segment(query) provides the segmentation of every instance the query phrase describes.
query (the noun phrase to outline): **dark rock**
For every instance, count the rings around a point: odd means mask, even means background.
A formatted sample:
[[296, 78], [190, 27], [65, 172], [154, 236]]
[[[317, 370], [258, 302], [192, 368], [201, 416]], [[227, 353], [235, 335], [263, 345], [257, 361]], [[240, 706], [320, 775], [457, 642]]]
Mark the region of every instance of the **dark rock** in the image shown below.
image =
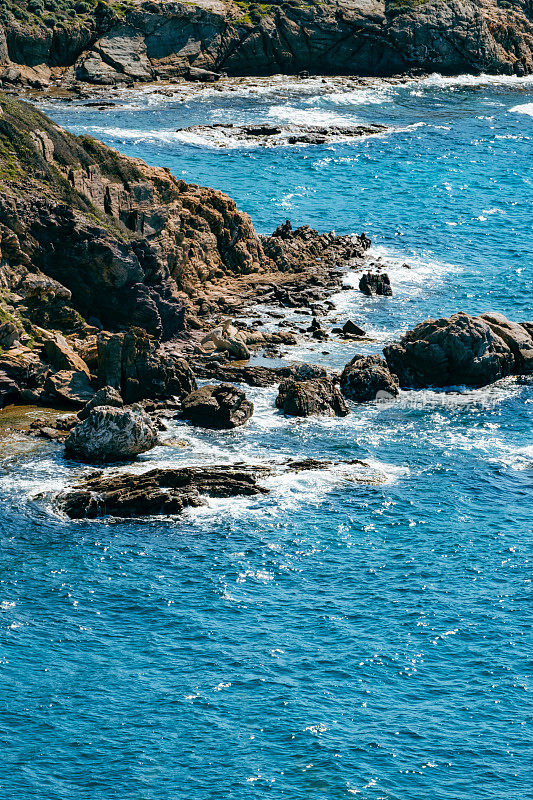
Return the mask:
[[381, 296], [392, 296], [392, 290], [389, 277], [387, 273], [374, 273], [368, 272], [363, 274], [359, 282], [359, 288], [362, 293], [368, 296], [378, 295]]
[[17, 383], [4, 372], [0, 370], [0, 408], [18, 401], [20, 396], [20, 388]]
[[44, 393], [53, 400], [69, 405], [79, 407], [83, 407], [92, 398], [95, 393], [89, 382], [86, 372], [78, 372], [70, 370], [63, 370], [58, 372], [49, 374], [44, 384]]
[[489, 384], [512, 373], [515, 362], [511, 350], [484, 320], [460, 312], [449, 317], [422, 322], [402, 337], [399, 343], [385, 347], [384, 353], [389, 369], [398, 376], [400, 386], [407, 388], [442, 387], [460, 385], [477, 387]]
[[87, 463], [106, 463], [133, 460], [136, 456], [153, 448], [158, 444], [157, 431], [147, 414], [140, 409], [130, 408], [126, 409], [100, 406], [91, 410], [86, 418], [73, 429], [65, 443], [66, 452], [69, 456]]
[[358, 402], [363, 402], [397, 396], [399, 391], [398, 379], [391, 374], [386, 362], [378, 356], [366, 356], [356, 355], [345, 367], [341, 375], [340, 388], [344, 396], [351, 400]]
[[163, 399], [175, 396], [182, 398], [196, 388], [196, 382], [188, 364], [183, 358], [159, 350], [156, 343], [143, 330], [134, 328], [124, 334], [99, 334], [97, 341], [98, 349], [98, 380], [101, 386], [109, 386], [119, 390], [125, 403], [132, 403], [146, 398], [153, 399]]
[[345, 335], [349, 335], [353, 336], [362, 337], [366, 336], [366, 332], [359, 326], [349, 319], [342, 328], [342, 330]]
[[181, 513], [185, 508], [204, 504], [202, 496], [222, 498], [263, 494], [268, 491], [258, 485], [255, 472], [265, 472], [259, 468], [253, 470], [239, 466], [213, 466], [209, 467], [185, 467], [173, 469], [154, 469], [139, 475], [124, 474], [110, 475], [99, 473], [59, 496], [60, 507], [71, 518], [93, 518], [102, 516], [131, 517]]
[[501, 314], [494, 312], [481, 314], [480, 319], [487, 323], [493, 332], [502, 339], [512, 352], [515, 362], [513, 372], [520, 374], [529, 374], [533, 372], [533, 331], [529, 330], [524, 326], [510, 321]]
[[348, 414], [349, 410], [338, 389], [330, 378], [317, 378], [309, 380], [285, 380], [281, 382], [275, 405], [287, 415], [305, 417], [311, 415], [344, 416]]
[[181, 417], [197, 425], [208, 428], [221, 429], [231, 429], [244, 424], [253, 415], [253, 403], [248, 401], [244, 392], [231, 384], [224, 383], [217, 385], [207, 385], [194, 391], [183, 399]]
[[79, 420], [83, 420], [88, 417], [93, 408], [104, 406], [119, 408], [123, 406], [123, 401], [118, 391], [110, 386], [105, 386], [97, 391], [88, 403], [78, 412], [77, 416]]

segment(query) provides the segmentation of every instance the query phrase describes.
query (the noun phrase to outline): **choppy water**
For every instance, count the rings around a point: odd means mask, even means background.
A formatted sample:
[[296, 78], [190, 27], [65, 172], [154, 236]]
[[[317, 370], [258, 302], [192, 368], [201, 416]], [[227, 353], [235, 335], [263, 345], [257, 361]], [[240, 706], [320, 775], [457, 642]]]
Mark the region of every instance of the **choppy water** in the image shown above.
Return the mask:
[[[1, 797], [58, 800], [312, 798], [522, 800], [531, 796], [533, 647], [531, 602], [533, 505], [532, 381], [511, 379], [478, 391], [403, 393], [398, 402], [354, 406], [348, 419], [289, 420], [273, 410], [274, 390], [250, 389], [257, 411], [244, 430], [209, 434], [177, 423], [171, 434], [183, 445], [152, 451], [136, 465], [280, 460], [287, 456], [367, 460], [380, 477], [379, 483], [361, 484], [359, 473], [346, 467], [267, 480], [273, 491], [266, 497], [215, 502], [171, 521], [71, 523], [53, 514], [38, 492], [53, 493], [81, 471], [63, 459], [60, 448], [12, 436], [2, 441], [0, 577]], [[433, 78], [404, 85], [370, 82], [363, 88], [338, 80], [240, 82], [235, 90], [120, 94], [120, 107], [103, 111], [80, 104], [47, 107], [57, 121], [77, 132], [90, 132], [126, 152], [171, 168], [176, 175], [228, 191], [266, 233], [284, 218], [337, 232], [366, 231], [388, 267], [395, 292], [393, 299], [366, 299], [356, 291], [342, 291], [330, 320], [352, 317], [376, 338], [366, 349], [376, 351], [417, 320], [454, 311], [501, 311], [516, 320], [531, 318], [533, 81]], [[223, 121], [325, 124], [386, 123], [393, 130], [382, 136], [321, 146], [245, 147], [234, 137], [214, 144], [174, 129]], [[301, 346], [293, 356], [340, 367], [353, 355], [350, 343]]]

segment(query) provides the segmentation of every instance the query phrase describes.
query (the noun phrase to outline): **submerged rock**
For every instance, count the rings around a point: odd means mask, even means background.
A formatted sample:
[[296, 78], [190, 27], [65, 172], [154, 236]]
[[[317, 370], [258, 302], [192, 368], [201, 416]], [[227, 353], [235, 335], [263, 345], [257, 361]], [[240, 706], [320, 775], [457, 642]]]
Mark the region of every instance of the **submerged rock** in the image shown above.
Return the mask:
[[377, 355], [366, 356], [356, 355], [345, 367], [341, 375], [340, 388], [344, 396], [351, 400], [358, 402], [363, 402], [397, 396], [399, 391], [398, 379], [390, 372], [386, 362]]
[[402, 337], [399, 343], [385, 347], [384, 353], [389, 369], [398, 377], [400, 386], [407, 388], [442, 387], [457, 385], [480, 387], [491, 383], [514, 372], [516, 365], [511, 348], [494, 331], [484, 319], [472, 317], [460, 311], [449, 318], [431, 319], [421, 323]]
[[378, 295], [381, 296], [392, 296], [392, 290], [389, 277], [387, 273], [374, 273], [368, 272], [363, 274], [359, 282], [359, 288], [362, 293], [368, 296]]
[[217, 385], [207, 385], [196, 390], [183, 399], [181, 417], [197, 425], [208, 428], [221, 429], [231, 429], [243, 425], [253, 414], [253, 403], [247, 399], [245, 393], [240, 389], [230, 384], [225, 383]]
[[287, 415], [304, 417], [312, 415], [345, 416], [350, 412], [338, 389], [330, 378], [316, 378], [309, 380], [285, 380], [281, 382], [275, 405]]
[[211, 466], [207, 467], [185, 467], [173, 469], [154, 469], [140, 475], [124, 474], [108, 475], [101, 473], [86, 480], [59, 496], [58, 501], [61, 508], [68, 516], [75, 519], [105, 516], [130, 517], [181, 513], [186, 507], [204, 505], [203, 496], [225, 498], [236, 496], [250, 496], [267, 493], [266, 489], [257, 484], [256, 473], [266, 471], [259, 468], [250, 469], [243, 466]]
[[158, 434], [149, 416], [142, 410], [133, 408], [123, 409], [106, 406], [99, 406], [91, 410], [86, 418], [75, 426], [65, 443], [66, 453], [73, 458], [89, 463], [100, 463], [133, 460], [136, 456], [153, 448], [158, 444]]

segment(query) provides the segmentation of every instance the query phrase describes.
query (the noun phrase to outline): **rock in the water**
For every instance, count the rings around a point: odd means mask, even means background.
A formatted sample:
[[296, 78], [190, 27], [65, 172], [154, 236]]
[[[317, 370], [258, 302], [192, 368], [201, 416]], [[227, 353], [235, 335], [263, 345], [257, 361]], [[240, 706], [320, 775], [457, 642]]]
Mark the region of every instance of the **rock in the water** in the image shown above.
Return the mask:
[[157, 431], [148, 415], [143, 411], [133, 408], [123, 409], [104, 406], [93, 408], [87, 417], [74, 428], [65, 443], [66, 452], [69, 456], [88, 463], [101, 463], [133, 460], [136, 456], [153, 448], [158, 444]]
[[533, 335], [523, 326], [517, 323], [509, 321], [506, 317], [501, 314], [494, 312], [481, 314], [480, 319], [487, 323], [493, 332], [502, 339], [512, 352], [515, 361], [514, 372], [518, 374], [529, 374], [533, 372]]
[[45, 394], [66, 404], [81, 407], [85, 406], [88, 401], [93, 397], [94, 391], [89, 382], [86, 372], [82, 371], [62, 370], [58, 372], [49, 374], [44, 385], [44, 390]]
[[91, 399], [77, 414], [79, 420], [83, 420], [88, 417], [93, 408], [104, 406], [119, 408], [123, 406], [123, 401], [118, 391], [112, 387], [106, 386], [97, 391]]
[[407, 388], [442, 387], [458, 385], [477, 387], [489, 384], [512, 373], [514, 368], [514, 357], [509, 347], [491, 328], [483, 319], [472, 317], [460, 311], [449, 318], [431, 319], [421, 323], [402, 337], [399, 343], [385, 347], [384, 353], [389, 369], [398, 376], [401, 387]]
[[363, 274], [359, 282], [359, 288], [361, 292], [368, 296], [378, 295], [381, 296], [392, 296], [392, 290], [389, 277], [387, 273], [374, 273], [368, 272]]
[[188, 76], [187, 76], [190, 81], [195, 81], [207, 83], [217, 82], [222, 76], [218, 73], [208, 70], [200, 68], [190, 67], [188, 71]]
[[230, 384], [224, 383], [219, 385], [207, 385], [196, 390], [183, 399], [181, 417], [193, 423], [207, 428], [222, 429], [230, 429], [243, 425], [253, 414], [253, 403], [247, 400], [245, 393], [240, 389]]
[[207, 467], [185, 467], [174, 469], [154, 469], [140, 475], [122, 474], [108, 476], [102, 473], [83, 482], [59, 497], [59, 503], [66, 514], [72, 518], [93, 518], [101, 516], [131, 517], [179, 513], [189, 506], [199, 506], [203, 504], [202, 496], [216, 497], [251, 496], [268, 492], [257, 484], [255, 473], [262, 471], [258, 468], [253, 470], [240, 466], [211, 466]]
[[359, 326], [352, 321], [353, 320], [348, 320], [344, 325], [342, 329], [343, 333], [346, 335], [361, 337], [366, 336], [366, 332]]
[[345, 367], [341, 376], [340, 388], [344, 396], [351, 400], [358, 402], [363, 402], [398, 396], [399, 387], [397, 378], [390, 372], [386, 362], [377, 355], [366, 356], [356, 355]]
[[285, 380], [281, 382], [275, 405], [287, 415], [305, 417], [311, 415], [344, 416], [348, 414], [349, 410], [341, 394], [330, 378], [316, 378], [309, 380]]

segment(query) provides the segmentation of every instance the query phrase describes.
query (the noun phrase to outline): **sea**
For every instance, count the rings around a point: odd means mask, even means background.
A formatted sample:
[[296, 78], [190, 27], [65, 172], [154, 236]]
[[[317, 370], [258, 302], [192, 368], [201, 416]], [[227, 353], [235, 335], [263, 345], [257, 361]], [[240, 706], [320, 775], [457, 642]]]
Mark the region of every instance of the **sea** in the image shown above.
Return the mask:
[[[286, 418], [275, 407], [276, 388], [245, 388], [256, 410], [244, 428], [214, 433], [172, 420], [167, 445], [145, 453], [131, 469], [140, 472], [154, 466], [248, 463], [274, 466], [274, 474], [261, 479], [269, 494], [213, 501], [176, 517], [128, 520], [69, 521], [58, 512], [53, 497], [91, 469], [66, 460], [61, 446], [24, 436], [5, 423], [0, 445], [0, 799], [5, 800], [374, 800], [526, 800], [533, 797], [533, 377], [512, 377], [481, 389], [402, 391], [398, 399], [353, 405], [348, 418]], [[216, 187], [230, 194], [263, 234], [285, 221], [343, 234], [364, 232], [372, 239], [371, 259], [387, 268], [395, 294], [389, 298], [363, 296], [357, 289], [358, 275], [348, 269], [324, 325], [329, 328], [351, 319], [370, 334], [366, 343], [303, 340], [283, 357], [339, 369], [357, 352], [376, 353], [415, 324], [430, 317], [497, 311], [518, 322], [533, 319], [533, 78], [432, 76], [401, 81], [283, 77], [224, 80], [216, 85], [164, 84], [102, 92], [76, 101], [38, 101], [57, 123], [78, 134], [87, 134], [192, 183]], [[290, 132], [304, 125], [336, 129], [324, 144], [290, 145]], [[240, 125], [278, 125], [283, 133], [269, 147], [242, 137]], [[328, 468], [295, 473], [280, 467], [288, 458], [330, 461]], [[347, 129], [376, 122], [388, 126], [381, 134], [355, 137]], [[310, 321], [289, 309], [287, 319]], [[24, 420], [40, 412], [23, 408]]]

